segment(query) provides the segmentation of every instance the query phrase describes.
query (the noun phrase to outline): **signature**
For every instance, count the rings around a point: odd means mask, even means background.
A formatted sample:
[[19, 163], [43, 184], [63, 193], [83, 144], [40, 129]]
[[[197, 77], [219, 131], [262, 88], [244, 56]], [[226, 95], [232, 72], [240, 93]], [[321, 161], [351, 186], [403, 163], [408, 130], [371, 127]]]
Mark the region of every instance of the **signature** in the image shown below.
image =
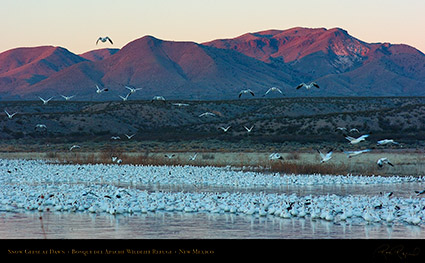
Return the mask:
[[380, 246], [375, 250], [375, 254], [382, 256], [387, 260], [388, 260], [388, 258], [396, 256], [397, 257], [402, 260], [405, 260], [409, 257], [414, 257], [419, 256], [420, 252], [420, 248], [416, 247], [413, 249], [407, 249], [402, 245], [397, 245], [392, 247], [388, 244], [384, 244]]

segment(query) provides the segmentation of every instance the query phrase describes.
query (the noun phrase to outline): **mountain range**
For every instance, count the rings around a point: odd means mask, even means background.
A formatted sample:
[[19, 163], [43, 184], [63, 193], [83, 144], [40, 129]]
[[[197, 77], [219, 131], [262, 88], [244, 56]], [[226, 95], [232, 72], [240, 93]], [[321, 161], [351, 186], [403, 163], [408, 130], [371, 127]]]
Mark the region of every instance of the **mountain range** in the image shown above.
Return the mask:
[[[349, 35], [347, 31], [340, 28], [305, 28], [297, 27], [286, 30], [269, 30], [253, 33], [248, 33], [231, 39], [220, 39], [202, 43], [169, 41], [158, 39], [152, 36], [145, 36], [130, 42], [120, 49], [108, 48], [94, 50], [77, 55], [62, 47], [47, 46], [16, 48], [0, 53], [0, 100], [37, 100], [39, 96], [43, 97], [65, 95], [76, 95], [75, 100], [120, 100], [119, 95], [123, 96], [129, 92], [124, 86], [143, 88], [130, 97], [136, 99], [149, 99], [158, 94], [168, 99], [207, 100], [237, 99], [240, 89], [251, 89], [256, 95], [252, 98], [261, 97], [272, 86], [279, 87], [284, 94], [267, 94], [271, 96], [425, 96], [425, 55], [413, 47], [402, 44], [378, 43], [367, 43]], [[321, 88], [312, 90], [294, 89], [299, 83], [317, 82]], [[96, 93], [96, 86], [108, 88], [108, 92]]]

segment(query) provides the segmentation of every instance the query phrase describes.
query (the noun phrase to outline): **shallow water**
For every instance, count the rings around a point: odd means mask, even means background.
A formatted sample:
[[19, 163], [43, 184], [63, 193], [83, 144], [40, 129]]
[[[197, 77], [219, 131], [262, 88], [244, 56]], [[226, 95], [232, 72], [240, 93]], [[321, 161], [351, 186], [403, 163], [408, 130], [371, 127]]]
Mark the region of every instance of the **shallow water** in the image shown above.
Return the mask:
[[286, 219], [269, 216], [263, 217], [238, 214], [220, 214], [168, 212], [159, 212], [126, 216], [122, 215], [114, 216], [106, 214], [72, 213], [31, 213], [0, 213], [0, 238], [7, 239], [23, 238], [31, 239], [169, 239], [316, 239], [425, 239], [425, 230], [424, 226], [394, 225], [390, 226], [379, 224], [359, 224], [355, 222], [348, 222], [341, 224], [336, 224], [322, 220], [313, 220], [309, 218], [299, 219]]

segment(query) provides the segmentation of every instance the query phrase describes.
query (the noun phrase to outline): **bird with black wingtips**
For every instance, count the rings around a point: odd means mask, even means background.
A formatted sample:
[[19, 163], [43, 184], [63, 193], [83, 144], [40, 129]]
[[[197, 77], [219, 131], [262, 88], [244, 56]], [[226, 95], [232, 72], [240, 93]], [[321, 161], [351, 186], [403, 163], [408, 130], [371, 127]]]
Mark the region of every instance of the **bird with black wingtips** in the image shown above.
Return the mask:
[[322, 159], [320, 162], [323, 163], [329, 161], [332, 157], [333, 149], [330, 149], [327, 153], [326, 155], [321, 152], [321, 151], [317, 149], [317, 150], [320, 155]]
[[112, 45], [113, 43], [113, 41], [107, 36], [105, 37], [99, 37], [96, 42], [96, 46], [100, 40], [102, 43], [106, 43], [104, 42], [109, 41]]
[[377, 165], [382, 168], [385, 164], [387, 164], [391, 166], [395, 166], [387, 159], [389, 158], [384, 157], [379, 159], [378, 158]]
[[15, 114], [16, 116], [17, 112], [11, 114], [9, 113], [5, 110], [4, 111], [10, 120], [11, 119], [12, 119]]
[[279, 88], [275, 87], [270, 87], [272, 88], [269, 88], [263, 96], [263, 97], [267, 95], [268, 93], [273, 92], [280, 92], [278, 93], [283, 94], [281, 90]]
[[255, 96], [254, 92], [253, 91], [249, 89], [244, 89], [246, 90], [241, 90], [238, 97], [241, 98], [242, 95], [245, 94], [252, 94], [250, 95]]
[[313, 87], [320, 88], [318, 84], [316, 82], [312, 82], [309, 84], [302, 83], [300, 84], [296, 87], [297, 90], [303, 87], [304, 87], [308, 90], [312, 88]]

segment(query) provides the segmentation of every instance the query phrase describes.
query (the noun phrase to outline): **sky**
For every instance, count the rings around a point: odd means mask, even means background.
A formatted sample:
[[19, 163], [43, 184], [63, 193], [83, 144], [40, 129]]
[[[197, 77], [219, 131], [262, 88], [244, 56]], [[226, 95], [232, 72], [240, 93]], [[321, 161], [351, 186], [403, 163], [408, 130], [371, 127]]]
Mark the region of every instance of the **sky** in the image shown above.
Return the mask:
[[[119, 48], [136, 39], [147, 35], [151, 35], [160, 39], [178, 41], [193, 41], [199, 43], [222, 38], [232, 38], [250, 32], [255, 32], [270, 29], [287, 29], [298, 26], [313, 28], [330, 28], [339, 27], [347, 30], [350, 35], [366, 42], [388, 42], [394, 44], [409, 44], [425, 53], [425, 0], [357, 0], [353, 1], [339, 0], [180, 0], [18, 0], [0, 0], [1, 7], [0, 24], [0, 31], [2, 38], [0, 42], [0, 52], [19, 47], [29, 47], [46, 45], [61, 46], [77, 54], [100, 48], [109, 47]], [[109, 36], [115, 44], [101, 43], [96, 46], [96, 39], [101, 36]]]

